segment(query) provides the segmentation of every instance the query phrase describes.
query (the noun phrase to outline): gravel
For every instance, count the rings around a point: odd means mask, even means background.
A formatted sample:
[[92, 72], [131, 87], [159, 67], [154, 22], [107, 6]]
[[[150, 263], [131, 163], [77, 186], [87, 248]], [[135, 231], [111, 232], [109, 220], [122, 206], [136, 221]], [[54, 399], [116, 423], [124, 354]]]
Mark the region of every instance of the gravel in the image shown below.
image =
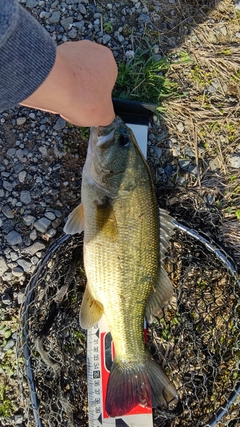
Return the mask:
[[[0, 321], [4, 320], [10, 308], [15, 306], [12, 317], [16, 314], [22, 301], [26, 285], [37, 264], [51, 243], [62, 234], [65, 220], [69, 212], [80, 200], [81, 172], [85, 160], [87, 141], [82, 137], [79, 129], [71, 126], [61, 117], [22, 107], [17, 107], [0, 114], [0, 225], [1, 229], [0, 250]], [[134, 53], [140, 39], [146, 35], [146, 31], [155, 31], [157, 18], [162, 6], [156, 1], [147, 2], [120, 0], [116, 3], [69, 0], [61, 1], [55, 0], [20, 0], [21, 4], [42, 24], [51, 35], [56, 44], [87, 38], [103, 44], [111, 48], [118, 62], [134, 57]], [[186, 125], [177, 116], [176, 123], [177, 134], [169, 135], [156, 117], [150, 124], [148, 146], [149, 162], [156, 185], [186, 186], [191, 179], [196, 180], [199, 171], [193, 146], [189, 146]], [[172, 31], [168, 34], [169, 25], [163, 14], [161, 25], [162, 30], [159, 43], [154, 42], [156, 55], [163, 51], [168, 52], [178, 46], [179, 34]], [[25, 425], [22, 415], [18, 411], [2, 424], [8, 426]], [[170, 17], [173, 29], [175, 29], [176, 5], [174, 0], [170, 0], [164, 4]], [[232, 168], [236, 170], [240, 169], [240, 155], [232, 153], [227, 159]], [[219, 81], [213, 79], [206, 89], [207, 93], [214, 95], [219, 89]], [[209, 169], [216, 173], [219, 169], [219, 157], [209, 159]], [[16, 342], [11, 336], [3, 348], [4, 352], [14, 347]], [[196, 35], [183, 27], [181, 31], [186, 32], [190, 41], [195, 44]], [[226, 36], [226, 28], [223, 24], [220, 30], [222, 37]], [[201, 157], [205, 154], [206, 148], [201, 146]], [[239, 1], [235, 6], [236, 10], [240, 9]], [[212, 32], [209, 37], [217, 38]]]

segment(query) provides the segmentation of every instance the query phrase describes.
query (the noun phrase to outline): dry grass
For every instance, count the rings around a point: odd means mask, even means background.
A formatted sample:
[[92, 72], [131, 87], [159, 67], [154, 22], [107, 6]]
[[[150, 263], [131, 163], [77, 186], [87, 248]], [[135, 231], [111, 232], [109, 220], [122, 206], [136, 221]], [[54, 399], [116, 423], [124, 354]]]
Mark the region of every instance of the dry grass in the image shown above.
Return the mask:
[[[166, 102], [167, 113], [164, 119], [168, 130], [168, 138], [173, 137], [177, 139], [184, 157], [184, 147], [189, 146], [195, 154], [195, 164], [198, 168], [198, 176], [189, 178], [188, 188], [185, 188], [186, 198], [192, 206], [196, 205], [196, 200], [190, 200], [202, 198], [201, 206], [205, 203], [206, 210], [209, 210], [209, 204], [205, 201], [211, 197], [210, 210], [217, 212], [220, 219], [215, 233], [233, 252], [236, 261], [240, 263], [240, 221], [239, 217], [240, 201], [240, 182], [239, 169], [232, 168], [228, 158], [234, 154], [240, 155], [240, 59], [239, 51], [240, 35], [240, 11], [235, 11], [233, 2], [229, 0], [223, 0], [215, 5], [211, 11], [210, 2], [188, 2], [176, 1], [175, 6], [175, 22], [168, 12], [168, 7], [164, 1], [163, 13], [171, 28], [167, 35], [173, 35], [178, 42], [178, 46], [171, 50], [176, 56], [176, 64], [172, 65], [169, 77], [179, 84], [180, 97]], [[177, 59], [184, 51], [191, 61], [184, 64], [178, 64]], [[160, 14], [157, 21], [155, 13], [155, 27], [160, 28]], [[164, 31], [159, 30], [159, 37], [164, 40]], [[184, 131], [180, 133], [178, 123], [182, 123]], [[184, 191], [181, 187], [178, 192], [183, 196]]]

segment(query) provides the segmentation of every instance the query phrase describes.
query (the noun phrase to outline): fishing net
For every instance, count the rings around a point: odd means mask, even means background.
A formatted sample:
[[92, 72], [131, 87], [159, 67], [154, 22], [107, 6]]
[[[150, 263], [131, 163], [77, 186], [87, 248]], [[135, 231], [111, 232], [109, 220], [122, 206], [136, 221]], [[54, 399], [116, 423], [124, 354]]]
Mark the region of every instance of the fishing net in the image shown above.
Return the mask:
[[[175, 291], [172, 301], [164, 310], [163, 316], [148, 327], [148, 346], [154, 357], [164, 368], [176, 386], [181, 402], [174, 411], [164, 413], [158, 410], [153, 411], [154, 427], [190, 427], [194, 426], [209, 427], [238, 426], [240, 422], [239, 407], [240, 382], [239, 377], [240, 339], [238, 318], [240, 314], [239, 283], [236, 271], [231, 261], [225, 254], [194, 232], [177, 224], [175, 234], [165, 263], [165, 267], [173, 283]], [[25, 426], [75, 427], [88, 425], [86, 350], [86, 332], [79, 327], [78, 316], [85, 280], [82, 262], [82, 236], [64, 236], [52, 246], [37, 268], [26, 291], [25, 300], [21, 310], [21, 321], [18, 348], [18, 352], [21, 392], [26, 413]]]

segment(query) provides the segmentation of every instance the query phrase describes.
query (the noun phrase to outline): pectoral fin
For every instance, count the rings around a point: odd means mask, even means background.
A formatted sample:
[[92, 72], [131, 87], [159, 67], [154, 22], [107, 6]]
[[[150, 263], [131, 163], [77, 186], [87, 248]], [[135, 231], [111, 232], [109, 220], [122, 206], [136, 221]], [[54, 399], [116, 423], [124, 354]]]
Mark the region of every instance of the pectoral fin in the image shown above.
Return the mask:
[[69, 216], [67, 221], [64, 227], [64, 232], [67, 234], [74, 234], [81, 233], [84, 229], [84, 211], [82, 203], [76, 207], [71, 213]]
[[103, 314], [104, 310], [102, 304], [94, 299], [89, 289], [88, 283], [87, 285], [83, 296], [82, 304], [81, 304], [79, 320], [80, 320], [80, 325], [83, 329], [87, 329], [90, 328], [96, 324], [101, 318]]
[[159, 276], [158, 281], [155, 286], [151, 295], [150, 296], [146, 306], [145, 315], [148, 322], [151, 323], [153, 320], [152, 316], [157, 317], [161, 316], [162, 309], [171, 298], [173, 293], [173, 288], [172, 283], [163, 267], [161, 267]]
[[112, 241], [113, 241], [117, 238], [118, 234], [118, 230], [117, 223], [115, 215], [111, 201], [106, 195], [100, 204], [100, 202], [95, 201], [96, 213], [96, 219], [97, 227], [104, 237]]

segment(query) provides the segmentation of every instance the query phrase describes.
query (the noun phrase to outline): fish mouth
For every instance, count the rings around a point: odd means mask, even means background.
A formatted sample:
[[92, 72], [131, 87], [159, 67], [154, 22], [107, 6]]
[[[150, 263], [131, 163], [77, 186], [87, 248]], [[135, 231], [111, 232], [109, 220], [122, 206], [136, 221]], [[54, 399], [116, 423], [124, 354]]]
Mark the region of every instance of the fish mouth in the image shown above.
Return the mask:
[[92, 127], [91, 128], [89, 143], [89, 153], [93, 152], [94, 148], [94, 147], [103, 148], [107, 148], [108, 144], [110, 145], [111, 142], [114, 136], [115, 131], [119, 125], [123, 123], [122, 119], [116, 116], [113, 122], [106, 126]]
[[100, 136], [98, 136], [96, 147], [101, 147], [106, 146], [106, 143], [112, 140], [113, 136], [114, 138], [115, 129], [112, 129], [110, 132]]
[[106, 126], [99, 126], [98, 129], [98, 136], [100, 137], [105, 136], [109, 134], [116, 129], [117, 126], [124, 123], [122, 119], [120, 117], [116, 116], [112, 123]]
[[119, 117], [115, 117], [115, 118], [112, 123], [107, 126], [100, 126], [96, 128], [97, 136], [96, 147], [101, 148], [108, 148], [108, 145], [110, 145], [114, 137], [114, 136], [116, 129], [124, 122]]

